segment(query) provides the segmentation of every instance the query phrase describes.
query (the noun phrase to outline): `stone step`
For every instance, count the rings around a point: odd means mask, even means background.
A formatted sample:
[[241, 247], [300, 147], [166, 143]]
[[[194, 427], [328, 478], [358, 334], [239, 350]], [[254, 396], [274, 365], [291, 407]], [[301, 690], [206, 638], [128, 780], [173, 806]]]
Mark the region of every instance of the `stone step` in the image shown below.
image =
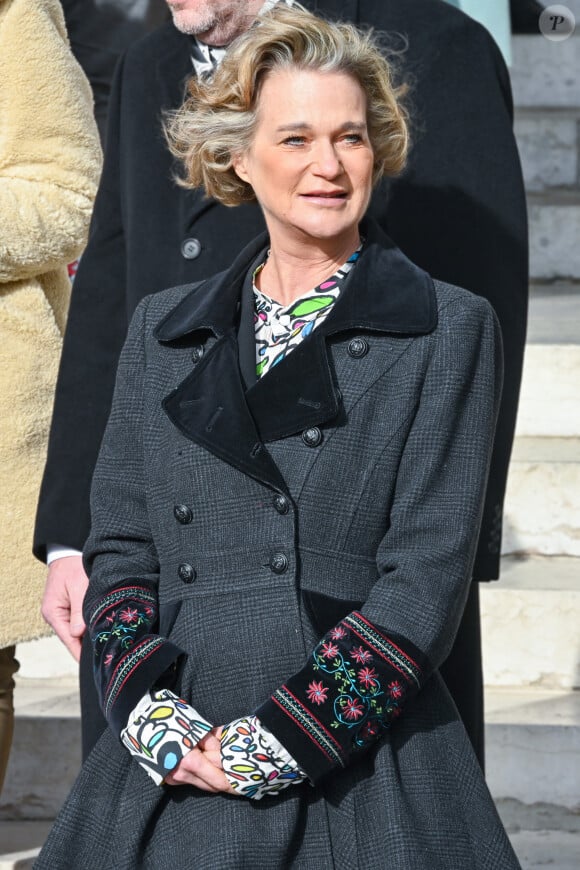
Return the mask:
[[28, 870], [33, 867], [33, 862], [51, 827], [51, 821], [8, 821], [0, 822], [0, 870]]
[[563, 279], [580, 280], [580, 248], [578, 244], [580, 237], [580, 190], [545, 194], [528, 194], [528, 207], [530, 256], [530, 277], [535, 281]]
[[509, 835], [515, 852], [519, 860], [522, 870], [535, 870], [548, 867], [552, 870], [577, 870], [580, 866], [580, 834], [561, 831], [544, 830], [536, 831], [527, 831], [523, 830]]
[[580, 557], [580, 438], [517, 437], [514, 442], [506, 495], [504, 518], [502, 553], [507, 554], [531, 554]]
[[25, 643], [19, 644], [17, 648], [17, 658], [20, 664], [19, 677], [25, 681], [36, 680], [56, 680], [67, 677], [71, 685], [77, 681], [79, 668], [78, 664], [56, 635], [52, 636]]
[[578, 125], [580, 117], [580, 109], [536, 108], [522, 108], [515, 111], [514, 128], [521, 161], [526, 191], [530, 193], [538, 193], [577, 188], [579, 181], [579, 155], [580, 137]]
[[543, 803], [566, 808], [576, 813], [580, 811], [580, 692], [542, 691], [536, 688], [488, 688], [485, 695], [486, 711], [486, 774], [491, 793], [496, 800], [512, 799], [527, 805]]
[[511, 557], [502, 559], [500, 582], [481, 584], [480, 591], [484, 672], [486, 685], [491, 688], [500, 686], [535, 687], [545, 690], [569, 690], [580, 687], [580, 646], [571, 640], [577, 636], [580, 623], [580, 559], [561, 557]]
[[[543, 107], [580, 108], [580, 40], [578, 36], [578, 28], [580, 24], [580, 14], [576, 14], [577, 30], [571, 38], [561, 42], [552, 42], [539, 36], [531, 35], [520, 35], [512, 38], [512, 65], [510, 70], [515, 106], [520, 107]], [[569, 0], [565, 4], [571, 9], [576, 0]]]
[[[529, 289], [529, 303], [527, 341], [528, 345], [543, 344], [559, 346], [564, 345], [575, 345], [580, 347], [580, 282], [558, 280], [549, 283], [537, 282], [532, 283]], [[550, 356], [544, 362], [550, 368]], [[580, 363], [580, 356], [576, 356], [576, 364]], [[560, 377], [561, 373], [557, 372], [555, 377]]]
[[45, 820], [54, 818], [70, 789], [79, 770], [81, 758], [80, 741], [80, 712], [77, 680], [72, 678], [28, 680], [17, 675], [15, 695], [16, 727], [5, 783], [0, 798], [0, 821], [13, 820]]
[[580, 283], [559, 281], [552, 284], [535, 284], [531, 286], [528, 323], [528, 332], [516, 429], [516, 435], [527, 437], [543, 436], [572, 438], [580, 436], [580, 403], [579, 398], [580, 368]]
[[577, 870], [580, 865], [580, 814], [562, 807], [539, 803], [528, 805], [512, 799], [496, 801], [497, 809], [521, 864], [523, 870], [548, 866], [554, 870]]

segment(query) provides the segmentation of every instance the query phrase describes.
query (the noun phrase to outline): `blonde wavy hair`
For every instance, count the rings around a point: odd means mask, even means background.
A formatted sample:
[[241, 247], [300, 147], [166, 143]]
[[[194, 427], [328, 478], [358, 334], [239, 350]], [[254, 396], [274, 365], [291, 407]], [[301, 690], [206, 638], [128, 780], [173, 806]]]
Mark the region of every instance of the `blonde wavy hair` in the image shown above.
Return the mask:
[[372, 32], [362, 32], [350, 24], [327, 22], [295, 4], [291, 8], [282, 3], [257, 18], [252, 27], [232, 43], [219, 67], [210, 79], [192, 78], [188, 86], [188, 96], [182, 107], [166, 118], [165, 131], [171, 152], [185, 167], [185, 175], [177, 182], [188, 188], [204, 188], [207, 194], [228, 207], [256, 200], [252, 187], [237, 176], [233, 166], [234, 157], [247, 152], [251, 147], [257, 123], [260, 91], [266, 76], [274, 70], [294, 69], [348, 74], [358, 81], [366, 95], [369, 138], [374, 154], [373, 183], [385, 175], [396, 176], [404, 168], [409, 148], [408, 114], [401, 101], [407, 87], [395, 87], [392, 65], [382, 53]]

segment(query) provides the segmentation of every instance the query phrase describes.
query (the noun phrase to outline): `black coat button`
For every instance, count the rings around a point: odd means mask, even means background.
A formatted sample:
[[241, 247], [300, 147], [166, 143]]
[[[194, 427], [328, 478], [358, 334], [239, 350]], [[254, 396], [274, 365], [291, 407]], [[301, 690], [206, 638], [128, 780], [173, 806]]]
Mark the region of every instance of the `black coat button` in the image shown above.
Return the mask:
[[311, 428], [304, 430], [301, 437], [304, 444], [309, 447], [313, 448], [319, 446], [322, 441], [322, 434], [321, 430], [317, 427], [311, 427]]
[[195, 570], [189, 563], [183, 563], [178, 566], [178, 576], [182, 582], [187, 584], [191, 583], [195, 580], [196, 574]]
[[280, 494], [276, 494], [273, 500], [274, 507], [279, 514], [284, 515], [288, 513], [290, 508], [289, 501], [284, 495]]
[[191, 358], [194, 363], [198, 363], [204, 355], [204, 345], [195, 345], [191, 351]]
[[193, 518], [193, 514], [191, 509], [186, 505], [180, 504], [175, 506], [173, 511], [175, 519], [181, 524], [186, 525], [192, 522]]
[[287, 571], [289, 562], [287, 556], [283, 553], [276, 553], [271, 556], [270, 561], [270, 566], [272, 571], [277, 574], [282, 574]]
[[187, 238], [182, 242], [181, 249], [182, 256], [186, 259], [191, 260], [196, 259], [200, 254], [202, 249], [201, 244], [197, 238]]
[[348, 354], [353, 358], [358, 359], [364, 357], [368, 353], [369, 349], [368, 341], [364, 338], [353, 338], [348, 345]]

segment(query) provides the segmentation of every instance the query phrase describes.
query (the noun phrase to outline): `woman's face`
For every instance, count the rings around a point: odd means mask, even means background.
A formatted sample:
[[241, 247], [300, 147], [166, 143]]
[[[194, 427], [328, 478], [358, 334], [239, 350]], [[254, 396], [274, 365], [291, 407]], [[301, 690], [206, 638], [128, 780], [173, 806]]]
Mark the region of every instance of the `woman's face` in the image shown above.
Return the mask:
[[366, 96], [358, 82], [349, 75], [292, 69], [271, 72], [264, 80], [259, 98], [257, 128], [250, 150], [235, 159], [234, 167], [238, 175], [251, 185], [263, 210], [273, 243], [294, 238], [303, 242], [309, 240], [334, 240], [347, 244], [358, 240], [358, 224], [367, 209], [372, 189], [373, 153], [367, 130]]

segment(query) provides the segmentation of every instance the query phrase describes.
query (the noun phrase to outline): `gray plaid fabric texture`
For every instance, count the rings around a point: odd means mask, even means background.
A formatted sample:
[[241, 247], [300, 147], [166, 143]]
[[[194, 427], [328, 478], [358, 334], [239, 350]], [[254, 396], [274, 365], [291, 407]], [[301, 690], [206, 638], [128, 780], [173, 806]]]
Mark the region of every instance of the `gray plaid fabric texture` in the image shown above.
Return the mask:
[[[119, 370], [114, 404], [93, 485], [93, 528], [87, 555], [92, 572], [89, 598], [94, 601], [126, 577], [142, 578], [158, 591], [162, 628], [173, 643], [187, 652], [179, 689], [213, 724], [226, 723], [253, 710], [302, 666], [322, 633], [300, 592], [328, 599], [361, 602], [364, 616], [414, 644], [428, 659], [434, 672], [385, 737], [367, 754], [315, 787], [303, 785], [265, 803], [203, 793], [190, 787], [157, 789], [111, 733], [106, 733], [88, 759], [35, 866], [40, 870], [90, 870], [144, 868], [148, 870], [277, 870], [288, 867], [300, 870], [515, 870], [519, 867], [453, 705], [436, 670], [450, 649], [468, 588], [501, 382], [501, 353], [497, 323], [488, 303], [464, 291], [435, 282], [438, 324], [429, 334], [413, 336], [366, 332], [367, 354], [352, 355], [351, 333], [326, 338], [335, 383], [342, 396], [341, 413], [322, 428], [322, 443], [308, 447], [299, 432], [266, 444], [288, 487], [293, 509], [284, 514], [272, 509], [272, 490], [181, 434], [162, 411], [161, 400], [192, 371], [191, 345], [185, 340], [163, 346], [151, 330], [189, 291], [179, 287], [143, 301], [134, 318]], [[186, 525], [176, 523], [172, 507], [182, 503], [190, 506], [194, 519]], [[178, 577], [183, 562], [195, 567], [195, 582], [184, 584]], [[273, 552], [287, 555], [287, 569], [278, 574], [271, 568]], [[217, 340], [209, 336], [205, 349], [206, 358]]]

